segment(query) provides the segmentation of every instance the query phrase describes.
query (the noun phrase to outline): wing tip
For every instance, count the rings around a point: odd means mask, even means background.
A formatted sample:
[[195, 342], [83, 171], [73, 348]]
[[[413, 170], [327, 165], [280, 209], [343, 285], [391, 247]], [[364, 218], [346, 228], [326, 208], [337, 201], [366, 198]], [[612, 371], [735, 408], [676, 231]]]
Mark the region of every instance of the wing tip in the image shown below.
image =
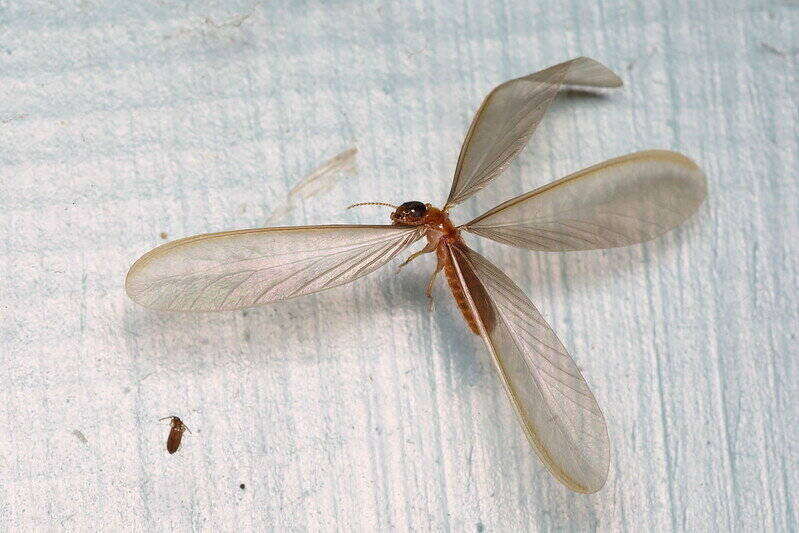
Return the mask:
[[610, 462], [609, 451], [609, 440], [607, 440], [605, 451], [601, 465], [593, 474], [590, 479], [579, 481], [567, 475], [564, 471], [556, 469], [553, 464], [548, 463], [547, 461], [542, 461], [553, 476], [562, 484], [573, 491], [582, 494], [593, 494], [601, 490], [606, 484], [608, 478]]
[[127, 297], [136, 304], [147, 309], [159, 311], [168, 311], [171, 309], [164, 308], [150, 304], [143, 296], [143, 292], [136, 286], [140, 284], [140, 280], [137, 277], [138, 272], [134, 271], [136, 268], [136, 263], [135, 263], [128, 272], [124, 281], [124, 290]]
[[606, 483], [606, 479], [603, 479], [599, 485], [595, 486], [586, 486], [586, 487], [578, 485], [569, 484], [565, 485], [571, 490], [580, 494], [590, 495], [598, 492], [604, 487]]
[[592, 494], [601, 490], [606, 484], [609, 475], [610, 459], [610, 439], [607, 430], [607, 426], [604, 424], [604, 437], [601, 455], [597, 461], [592, 465], [588, 466], [589, 475], [583, 477], [588, 479], [579, 480], [565, 471], [551, 456], [546, 450], [546, 448], [541, 448], [532, 440], [528, 433], [528, 439], [547, 470], [562, 484], [573, 491], [582, 494]]
[[135, 288], [137, 281], [137, 276], [140, 262], [143, 258], [143, 255], [132, 264], [125, 276], [123, 284], [124, 290], [127, 296], [133, 301], [138, 304], [143, 305], [138, 299], [138, 292]]
[[[570, 61], [579, 66], [593, 70], [591, 74], [594, 79], [589, 83], [584, 82], [579, 83], [598, 87], [617, 88], [623, 86], [623, 79], [612, 70], [600, 62], [592, 58], [585, 56], [580, 56]], [[567, 78], [567, 83], [575, 84], [575, 82]]]
[[681, 166], [691, 174], [691, 177], [701, 183], [706, 193], [707, 185], [707, 176], [699, 165], [693, 160], [684, 154], [675, 151], [663, 149], [651, 149], [631, 154], [631, 156], [648, 157], [664, 160], [677, 165]]

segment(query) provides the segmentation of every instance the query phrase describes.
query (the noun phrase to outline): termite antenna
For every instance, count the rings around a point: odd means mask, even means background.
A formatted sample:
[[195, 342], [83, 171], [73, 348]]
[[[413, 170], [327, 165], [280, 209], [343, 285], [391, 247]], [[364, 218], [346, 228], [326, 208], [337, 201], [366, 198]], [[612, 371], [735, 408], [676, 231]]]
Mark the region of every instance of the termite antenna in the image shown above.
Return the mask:
[[398, 208], [398, 206], [391, 204], [380, 202], [364, 202], [360, 203], [357, 203], [349, 206], [347, 209], [351, 209], [351, 208], [360, 206], [373, 205], [390, 207], [396, 209]]

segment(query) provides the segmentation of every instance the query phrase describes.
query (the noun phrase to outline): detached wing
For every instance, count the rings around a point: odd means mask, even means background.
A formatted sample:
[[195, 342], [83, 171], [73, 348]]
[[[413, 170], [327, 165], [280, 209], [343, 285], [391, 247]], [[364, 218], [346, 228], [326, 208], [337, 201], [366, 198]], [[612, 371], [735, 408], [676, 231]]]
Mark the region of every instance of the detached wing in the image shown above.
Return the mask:
[[194, 236], [165, 244], [154, 249], [137, 260], [128, 273], [125, 286], [129, 297], [145, 307], [175, 311], [215, 311], [240, 309], [316, 292], [350, 282], [373, 271], [387, 262], [421, 236], [420, 229], [397, 226], [339, 225], [251, 229]]
[[651, 240], [679, 225], [694, 213], [705, 198], [707, 189], [706, 178], [697, 165], [683, 155], [670, 151], [652, 150], [627, 155], [601, 163], [503, 203], [463, 226], [465, 230], [512, 246], [543, 251], [585, 250], [618, 247]]
[[477, 325], [529, 441], [542, 461], [556, 478], [572, 490], [583, 493], [593, 493], [600, 489], [606, 481], [609, 464], [609, 440], [603, 415], [579, 370], [555, 334], [523, 292], [505, 275], [480, 255], [462, 245], [454, 245], [449, 250], [460, 285], [476, 320]]
[[526, 76], [505, 82], [493, 89], [485, 99], [476, 114], [467, 133], [459, 157], [451, 190], [445, 206], [445, 210], [463, 201], [481, 189], [491, 180], [502, 172], [512, 160], [524, 147], [563, 85], [602, 87], [620, 87], [622, 83], [619, 77], [600, 63], [585, 57], [579, 57]]

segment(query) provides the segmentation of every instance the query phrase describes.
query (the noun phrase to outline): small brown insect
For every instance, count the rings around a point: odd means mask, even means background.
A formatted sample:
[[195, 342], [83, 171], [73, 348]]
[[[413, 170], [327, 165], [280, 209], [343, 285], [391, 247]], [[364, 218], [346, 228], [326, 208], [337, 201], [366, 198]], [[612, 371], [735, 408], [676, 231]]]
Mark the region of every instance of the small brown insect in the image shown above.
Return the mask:
[[183, 423], [179, 417], [175, 416], [170, 416], [159, 419], [161, 421], [171, 419], [171, 428], [167, 442], [167, 450], [169, 454], [174, 454], [180, 446], [184, 431], [188, 431], [191, 432], [187, 426]]

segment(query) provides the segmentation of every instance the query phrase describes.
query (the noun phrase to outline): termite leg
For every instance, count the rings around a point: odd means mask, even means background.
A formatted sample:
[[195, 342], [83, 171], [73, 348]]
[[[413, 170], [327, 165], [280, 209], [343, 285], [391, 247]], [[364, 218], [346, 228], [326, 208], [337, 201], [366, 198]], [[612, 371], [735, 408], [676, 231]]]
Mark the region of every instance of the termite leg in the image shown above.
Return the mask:
[[399, 265], [398, 270], [400, 270], [410, 262], [413, 260], [426, 253], [430, 253], [435, 251], [436, 247], [429, 242], [425, 247], [418, 251], [410, 255], [403, 263]]
[[436, 268], [432, 273], [427, 284], [425, 291], [425, 295], [427, 296], [429, 305], [428, 306], [430, 312], [432, 312], [434, 308], [434, 301], [432, 292], [437, 275], [443, 268], [443, 263], [438, 260]]

